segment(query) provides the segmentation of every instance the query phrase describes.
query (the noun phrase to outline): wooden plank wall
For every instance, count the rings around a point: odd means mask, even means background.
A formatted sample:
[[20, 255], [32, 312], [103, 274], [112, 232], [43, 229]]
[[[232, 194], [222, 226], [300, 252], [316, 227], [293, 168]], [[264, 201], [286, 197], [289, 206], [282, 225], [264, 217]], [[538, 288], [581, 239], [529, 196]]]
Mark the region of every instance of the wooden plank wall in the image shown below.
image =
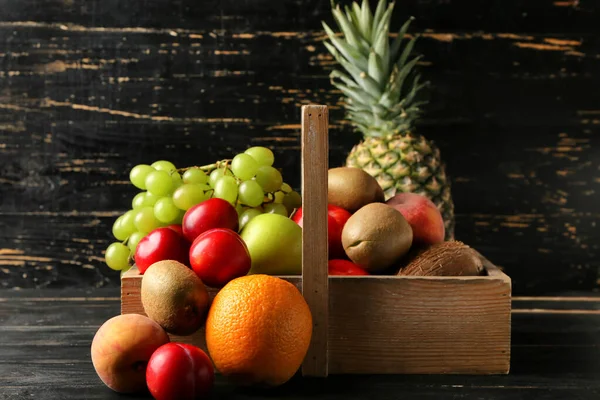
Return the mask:
[[[135, 190], [127, 183], [128, 171], [134, 164], [166, 158], [181, 166], [210, 163], [252, 145], [272, 146], [287, 181], [300, 188], [299, 140], [300, 105], [313, 102], [331, 105], [330, 166], [337, 166], [360, 137], [344, 124], [338, 96], [327, 80], [332, 63], [322, 44], [321, 19], [330, 21], [329, 0], [169, 0], [0, 0], [0, 271], [0, 287], [50, 287], [118, 285], [118, 275], [103, 265], [103, 250], [111, 240], [110, 228], [115, 218], [128, 207]], [[414, 14], [413, 33], [422, 33], [417, 50], [425, 55], [422, 71], [433, 84], [430, 104], [418, 130], [438, 143], [452, 179], [457, 216], [457, 237], [476, 247], [513, 277], [514, 294], [536, 294], [599, 289], [598, 230], [599, 215], [600, 139], [600, 3], [593, 0], [406, 0], [398, 1], [394, 27]]]

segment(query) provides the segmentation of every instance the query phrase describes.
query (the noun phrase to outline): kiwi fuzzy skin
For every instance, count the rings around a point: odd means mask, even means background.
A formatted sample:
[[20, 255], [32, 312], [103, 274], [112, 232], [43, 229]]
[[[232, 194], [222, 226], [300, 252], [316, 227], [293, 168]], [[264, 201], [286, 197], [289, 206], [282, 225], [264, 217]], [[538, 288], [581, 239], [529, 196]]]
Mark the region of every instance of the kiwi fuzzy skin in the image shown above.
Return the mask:
[[328, 203], [343, 208], [352, 213], [356, 211], [367, 204], [377, 202], [382, 203], [386, 200], [383, 190], [375, 178], [374, 178], [362, 169], [351, 167], [339, 167], [328, 170]]
[[164, 260], [152, 264], [143, 275], [141, 287], [141, 299], [144, 310], [147, 316], [159, 324], [168, 333], [185, 336], [194, 333], [204, 324], [205, 316], [208, 311], [210, 299], [205, 286], [198, 276], [188, 267], [176, 261], [170, 260]]
[[379, 273], [399, 262], [408, 252], [412, 244], [413, 236], [412, 229], [406, 220], [398, 210], [384, 203], [370, 203], [357, 211], [347, 221], [342, 232], [342, 244], [347, 255], [351, 261], [371, 273]]

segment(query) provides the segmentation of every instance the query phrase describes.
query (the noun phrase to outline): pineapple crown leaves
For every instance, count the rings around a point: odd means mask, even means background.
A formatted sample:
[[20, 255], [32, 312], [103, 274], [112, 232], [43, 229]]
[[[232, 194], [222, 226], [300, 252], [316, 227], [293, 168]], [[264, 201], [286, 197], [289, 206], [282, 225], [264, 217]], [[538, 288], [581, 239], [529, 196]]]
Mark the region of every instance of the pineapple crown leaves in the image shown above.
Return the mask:
[[332, 13], [341, 35], [336, 34], [323, 20], [322, 24], [329, 40], [323, 43], [341, 68], [333, 70], [330, 75], [332, 85], [339, 89], [346, 98], [347, 117], [365, 136], [382, 136], [397, 133], [411, 129], [413, 123], [421, 113], [421, 107], [426, 101], [416, 101], [416, 94], [430, 83], [422, 83], [415, 67], [421, 56], [411, 56], [417, 36], [405, 42], [407, 30], [414, 18], [410, 18], [402, 25], [391, 45], [389, 40], [390, 23], [395, 3], [387, 0], [379, 0], [375, 13], [372, 13], [368, 0], [363, 0], [360, 6], [356, 1], [342, 9], [331, 0]]

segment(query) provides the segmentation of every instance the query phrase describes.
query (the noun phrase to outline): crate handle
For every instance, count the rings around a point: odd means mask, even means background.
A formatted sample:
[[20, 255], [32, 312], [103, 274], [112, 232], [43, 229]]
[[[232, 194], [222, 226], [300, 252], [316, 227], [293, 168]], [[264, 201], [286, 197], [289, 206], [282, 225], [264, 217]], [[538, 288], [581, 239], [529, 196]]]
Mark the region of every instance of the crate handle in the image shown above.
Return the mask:
[[302, 289], [303, 295], [311, 310], [313, 321], [313, 329], [311, 342], [302, 366], [302, 372], [303, 376], [327, 377], [328, 373], [328, 264], [327, 210], [328, 144], [328, 107], [323, 105], [306, 105], [302, 107], [301, 130], [301, 164], [303, 219], [302, 242]]

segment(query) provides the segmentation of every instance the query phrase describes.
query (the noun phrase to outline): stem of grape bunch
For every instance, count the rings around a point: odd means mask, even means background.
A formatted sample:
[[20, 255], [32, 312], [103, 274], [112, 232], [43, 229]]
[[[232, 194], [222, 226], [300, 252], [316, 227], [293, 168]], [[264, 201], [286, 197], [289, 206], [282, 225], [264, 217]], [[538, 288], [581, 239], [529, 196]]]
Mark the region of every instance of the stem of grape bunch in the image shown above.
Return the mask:
[[131, 209], [117, 218], [112, 227], [112, 233], [116, 241], [108, 246], [105, 255], [106, 265], [115, 270], [126, 271], [132, 264], [138, 243], [151, 232], [158, 228], [181, 224], [186, 211], [210, 198], [219, 198], [227, 201], [236, 209], [240, 223], [240, 232], [250, 219], [263, 213], [279, 214], [289, 218], [297, 208], [301, 207], [301, 196], [283, 181], [281, 171], [273, 166], [275, 160], [273, 152], [266, 147], [256, 146], [247, 149], [231, 158], [223, 159], [207, 165], [178, 168], [171, 162], [164, 160], [156, 161], [150, 165], [140, 164], [133, 167], [129, 174], [130, 182], [140, 191], [131, 199]]
[[228, 166], [232, 161], [232, 159], [224, 159], [211, 164], [206, 165], [202, 166], [191, 166], [177, 169], [176, 172], [180, 173], [184, 173], [189, 170], [192, 169], [198, 169], [209, 173], [216, 169], [223, 167], [223, 168], [227, 168]]

